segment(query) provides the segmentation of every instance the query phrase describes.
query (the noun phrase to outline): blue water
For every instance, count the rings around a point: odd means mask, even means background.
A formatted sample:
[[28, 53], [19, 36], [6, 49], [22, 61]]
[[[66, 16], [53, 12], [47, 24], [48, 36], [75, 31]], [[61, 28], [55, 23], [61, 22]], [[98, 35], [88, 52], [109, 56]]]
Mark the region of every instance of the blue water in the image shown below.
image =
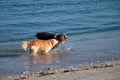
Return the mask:
[[[48, 67], [56, 69], [61, 68], [68, 68], [71, 66], [75, 67], [76, 66], [88, 65], [89, 64], [107, 61], [118, 60], [120, 59], [120, 0], [26, 0], [0, 0], [0, 76], [4, 76], [13, 75], [19, 74], [25, 71], [30, 71], [28, 72], [36, 71], [40, 71], [40, 70], [48, 68]], [[45, 55], [41, 55], [36, 57], [30, 57], [28, 53], [24, 52], [22, 48], [21, 47], [21, 42], [25, 40], [29, 40], [36, 39], [35, 34], [38, 32], [42, 32], [45, 31], [50, 32], [58, 34], [62, 32], [68, 35], [69, 38], [67, 42], [63, 45], [61, 45], [57, 52], [53, 51], [50, 52], [50, 55], [46, 56]]]

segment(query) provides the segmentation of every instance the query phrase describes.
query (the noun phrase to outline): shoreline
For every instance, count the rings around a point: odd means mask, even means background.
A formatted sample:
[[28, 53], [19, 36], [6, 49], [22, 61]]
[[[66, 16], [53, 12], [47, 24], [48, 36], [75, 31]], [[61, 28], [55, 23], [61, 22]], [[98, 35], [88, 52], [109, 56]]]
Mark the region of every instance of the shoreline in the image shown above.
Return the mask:
[[74, 67], [75, 68], [71, 67], [67, 69], [60, 69], [56, 70], [52, 69], [49, 68], [39, 72], [34, 72], [30, 73], [26, 71], [27, 72], [24, 72], [20, 75], [11, 76], [0, 78], [0, 80], [80, 80], [78, 79], [85, 80], [116, 80], [120, 79], [120, 60], [116, 61], [113, 61], [101, 63], [89, 65], [88, 66], [84, 66]]

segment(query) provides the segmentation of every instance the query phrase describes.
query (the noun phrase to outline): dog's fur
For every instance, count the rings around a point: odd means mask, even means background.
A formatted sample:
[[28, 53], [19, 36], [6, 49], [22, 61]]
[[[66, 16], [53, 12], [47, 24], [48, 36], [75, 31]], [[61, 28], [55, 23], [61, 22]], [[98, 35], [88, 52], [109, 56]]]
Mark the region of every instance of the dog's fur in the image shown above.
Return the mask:
[[22, 47], [26, 52], [27, 50], [27, 48], [30, 47], [30, 54], [35, 55], [36, 55], [38, 51], [41, 51], [43, 53], [47, 53], [57, 45], [60, 45], [58, 44], [62, 43], [67, 40], [67, 36], [65, 34], [61, 33], [61, 34], [55, 36], [55, 39], [43, 40], [35, 39], [37, 40], [27, 41], [23, 41], [22, 43]]
[[56, 34], [54, 34], [47, 32], [40, 32], [36, 34], [37, 39], [45, 40], [54, 39]]

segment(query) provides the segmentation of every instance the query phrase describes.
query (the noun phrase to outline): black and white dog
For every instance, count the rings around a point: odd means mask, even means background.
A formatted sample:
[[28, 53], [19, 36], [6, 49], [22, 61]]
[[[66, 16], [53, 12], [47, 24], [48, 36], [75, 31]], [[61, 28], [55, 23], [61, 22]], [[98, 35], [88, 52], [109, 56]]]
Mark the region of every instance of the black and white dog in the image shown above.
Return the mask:
[[[61, 36], [66, 34], [61, 33], [59, 34], [55, 34], [47, 32], [40, 32], [36, 34], [37, 39], [43, 40], [56, 39], [56, 41], [59, 37], [59, 39], [62, 38], [63, 39]], [[58, 47], [60, 43], [59, 43], [55, 45], [52, 49], [54, 49]], [[65, 39], [69, 37], [65, 36], [66, 38]]]

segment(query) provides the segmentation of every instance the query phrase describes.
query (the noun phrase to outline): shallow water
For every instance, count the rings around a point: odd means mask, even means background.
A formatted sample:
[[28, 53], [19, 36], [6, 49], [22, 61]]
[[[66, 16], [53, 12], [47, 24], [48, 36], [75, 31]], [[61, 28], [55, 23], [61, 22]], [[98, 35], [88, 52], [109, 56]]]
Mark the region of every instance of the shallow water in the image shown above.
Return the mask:
[[[120, 10], [120, 1], [118, 0], [63, 0], [59, 0], [61, 1], [55, 0], [50, 1], [48, 0], [39, 1], [35, 0], [31, 0], [27, 1], [23, 0], [17, 1], [19, 0], [0, 0], [0, 76], [5, 76], [19, 74], [22, 72], [27, 71], [31, 72], [34, 71], [39, 71], [43, 69], [50, 68], [58, 69], [59, 68], [65, 68], [86, 65], [94, 63], [115, 60], [119, 60], [120, 58]], [[51, 51], [49, 55], [43, 55], [31, 57], [27, 52], [24, 52], [21, 48], [21, 42], [25, 40], [31, 40], [36, 38], [35, 35], [37, 32], [41, 32], [44, 31], [55, 33], [60, 33], [62, 32], [68, 35], [68, 40], [65, 44], [60, 46], [60, 48], [56, 51]]]

